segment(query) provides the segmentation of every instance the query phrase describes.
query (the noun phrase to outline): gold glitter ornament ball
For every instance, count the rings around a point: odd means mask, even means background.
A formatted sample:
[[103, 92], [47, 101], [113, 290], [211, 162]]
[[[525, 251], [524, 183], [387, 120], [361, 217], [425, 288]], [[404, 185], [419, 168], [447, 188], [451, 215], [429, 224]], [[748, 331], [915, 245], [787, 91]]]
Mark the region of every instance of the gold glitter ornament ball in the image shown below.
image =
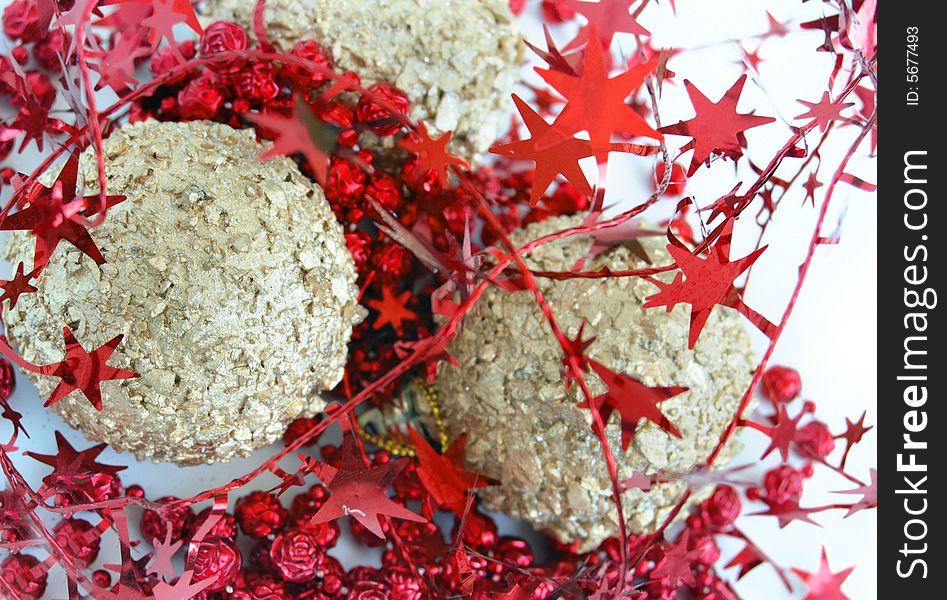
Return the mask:
[[[578, 541], [581, 549], [587, 551], [618, 531], [612, 488], [600, 442], [591, 430], [591, 413], [576, 406], [583, 400], [578, 384], [566, 391], [560, 367], [562, 352], [530, 291], [507, 292], [490, 287], [447, 350], [460, 361], [459, 369], [443, 363], [436, 384], [444, 421], [452, 439], [467, 431], [467, 467], [501, 481], [501, 485], [478, 490], [487, 507], [529, 521], [564, 542]], [[690, 390], [658, 405], [684, 437], [679, 440], [649, 421], [642, 420], [626, 453], [621, 450], [619, 415], [613, 414], [605, 430], [618, 463], [620, 480], [630, 478], [634, 472], [686, 472], [706, 459], [734, 414], [755, 366], [750, 341], [735, 310], [717, 307], [693, 350], [688, 350], [689, 307], [680, 305], [669, 313], [664, 309], [642, 309], [645, 299], [657, 291], [656, 286], [638, 277], [597, 279], [537, 280], [562, 329], [573, 340], [584, 320], [583, 339], [596, 338], [586, 354], [616, 372], [629, 374], [649, 386], [685, 386]], [[627, 521], [632, 532], [653, 532], [686, 490], [683, 481], [654, 484], [649, 492], [633, 488], [622, 495]], [[527, 263], [536, 270], [567, 271], [590, 250], [592, 239], [583, 235], [542, 245], [527, 257]], [[588, 262], [587, 270], [643, 268], [647, 265], [627, 247], [618, 247]], [[532, 225], [512, 237], [516, 245], [581, 223], [577, 218], [561, 217]], [[641, 239], [654, 266], [671, 263], [663, 236]], [[607, 387], [592, 373], [585, 375], [595, 396], [605, 393]]]
[[[284, 50], [290, 50], [297, 41], [312, 39], [324, 46], [333, 57], [337, 70], [357, 72], [363, 85], [389, 83], [405, 92], [411, 102], [413, 118], [424, 120], [432, 134], [453, 130], [451, 150], [469, 158], [475, 158], [497, 138], [504, 115], [510, 108], [510, 91], [517, 80], [523, 47], [507, 0], [268, 0], [265, 9], [265, 21], [271, 41]], [[208, 7], [209, 18], [237, 22], [252, 33], [254, 4], [253, 0], [210, 0]]]
[[[331, 388], [341, 379], [352, 327], [363, 315], [357, 304], [356, 274], [342, 231], [320, 189], [303, 176], [293, 162], [283, 157], [263, 164], [258, 158], [264, 149], [249, 131], [207, 122], [169, 123], [149, 121], [119, 128], [104, 143], [109, 193], [127, 195], [127, 200], [110, 209], [103, 224], [89, 231], [108, 262], [101, 266], [66, 242], [61, 243], [36, 283], [37, 293], [22, 296], [14, 309], [4, 311], [5, 330], [24, 358], [36, 365], [63, 360], [63, 326], [69, 326], [86, 350], [95, 349], [121, 332], [125, 337], [108, 364], [140, 373], [140, 379], [102, 382], [103, 411], [97, 412], [80, 391], [74, 391], [52, 408], [89, 437], [152, 459], [187, 464], [209, 463], [248, 453], [280, 436], [293, 418], [312, 415], [324, 407], [318, 391]], [[31, 269], [35, 239], [17, 231], [6, 245], [3, 258]], [[94, 194], [98, 189], [94, 156], [87, 151], [80, 162], [80, 178]], [[29, 373], [43, 398], [48, 397], [59, 380]]]

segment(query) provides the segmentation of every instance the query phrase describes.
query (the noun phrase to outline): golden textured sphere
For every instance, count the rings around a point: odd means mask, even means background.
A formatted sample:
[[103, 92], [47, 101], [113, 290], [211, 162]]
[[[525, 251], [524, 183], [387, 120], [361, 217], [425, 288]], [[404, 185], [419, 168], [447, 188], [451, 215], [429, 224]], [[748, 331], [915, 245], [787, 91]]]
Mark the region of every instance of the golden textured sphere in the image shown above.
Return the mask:
[[[38, 292], [21, 297], [15, 309], [3, 311], [6, 332], [24, 358], [34, 364], [50, 364], [63, 359], [63, 326], [69, 326], [87, 351], [122, 333], [124, 337], [108, 364], [137, 372], [141, 378], [102, 382], [103, 409], [98, 413], [80, 391], [74, 391], [52, 408], [89, 437], [158, 461], [199, 464], [241, 456], [279, 437], [293, 418], [318, 412], [324, 403], [317, 392], [331, 388], [341, 379], [352, 327], [363, 315], [356, 302], [355, 270], [342, 231], [320, 189], [301, 174], [294, 162], [283, 158], [264, 163], [258, 159], [265, 147], [254, 140], [253, 132], [207, 122], [171, 123], [148, 121], [118, 128], [103, 144], [109, 193], [126, 195], [128, 199], [109, 210], [105, 222], [89, 231], [108, 262], [100, 265], [68, 243], [61, 243], [36, 283]], [[27, 232], [15, 232], [5, 247], [5, 259], [32, 267], [34, 240]], [[80, 177], [91, 194], [97, 191], [95, 160], [87, 151], [80, 162]], [[59, 380], [29, 373], [45, 399]]]
[[[478, 490], [487, 507], [529, 521], [564, 542], [578, 541], [585, 551], [617, 532], [617, 515], [601, 443], [591, 430], [591, 413], [576, 406], [584, 400], [577, 385], [566, 391], [560, 367], [562, 352], [531, 291], [507, 292], [491, 287], [481, 298], [448, 350], [460, 363], [459, 369], [443, 363], [436, 386], [448, 432], [453, 438], [467, 431], [467, 467], [501, 481], [501, 485]], [[619, 415], [613, 414], [606, 428], [610, 446], [618, 462], [620, 479], [628, 479], [633, 473], [686, 472], [706, 459], [734, 414], [755, 366], [749, 338], [734, 310], [716, 307], [695, 348], [688, 351], [689, 307], [680, 305], [670, 312], [663, 309], [642, 309], [643, 302], [658, 289], [641, 278], [537, 280], [565, 334], [574, 340], [581, 324], [586, 323], [582, 338], [596, 338], [586, 354], [614, 371], [628, 374], [649, 386], [684, 386], [690, 390], [663, 402], [658, 406], [683, 435], [679, 440], [649, 421], [640, 422], [632, 443], [624, 453], [621, 449]], [[648, 493], [636, 488], [623, 493], [623, 501], [629, 528], [634, 532], [651, 532], [665, 519], [686, 488], [682, 481], [654, 484]], [[592, 239], [580, 235], [540, 246], [526, 258], [534, 270], [567, 271], [590, 250]], [[587, 270], [641, 268], [647, 265], [628, 248], [620, 246], [588, 262]], [[581, 223], [577, 218], [561, 217], [532, 225], [512, 237], [516, 245]], [[655, 266], [672, 262], [660, 236], [640, 239]], [[607, 390], [592, 372], [586, 376], [594, 396]]]
[[[431, 133], [453, 131], [451, 150], [472, 159], [485, 150], [498, 137], [504, 114], [510, 110], [510, 91], [517, 80], [524, 47], [517, 34], [516, 25], [507, 0], [361, 0], [354, 2], [335, 0], [267, 0], [264, 17], [271, 41], [286, 51], [301, 40], [314, 39], [331, 53], [338, 70], [357, 72], [363, 85], [389, 83], [404, 91], [411, 102], [413, 118], [425, 120]], [[207, 11], [211, 19], [236, 21], [251, 33], [255, 3], [251, 0], [210, 0]]]

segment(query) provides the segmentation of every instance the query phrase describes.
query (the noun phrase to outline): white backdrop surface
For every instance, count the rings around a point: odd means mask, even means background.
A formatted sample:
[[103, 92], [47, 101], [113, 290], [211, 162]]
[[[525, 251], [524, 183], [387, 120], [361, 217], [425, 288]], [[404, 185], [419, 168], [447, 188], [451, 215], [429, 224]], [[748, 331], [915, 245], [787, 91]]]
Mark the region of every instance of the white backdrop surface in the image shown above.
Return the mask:
[[[794, 367], [803, 374], [804, 397], [818, 403], [821, 417], [836, 434], [844, 430], [845, 418], [855, 419], [866, 409], [868, 424], [874, 424], [876, 401], [876, 280], [877, 204], [875, 196], [842, 185], [838, 192], [827, 230], [842, 218], [840, 244], [820, 247], [798, 303], [771, 362]], [[824, 4], [781, 0], [729, 0], [714, 2], [678, 0], [676, 18], [666, 1], [648, 8], [639, 21], [654, 33], [654, 45], [696, 49], [672, 58], [669, 66], [677, 75], [676, 82], [665, 86], [660, 107], [664, 125], [693, 116], [681, 82], [686, 77], [715, 101], [741, 73], [742, 50], [732, 40], [744, 39], [745, 51], [755, 51], [759, 42], [749, 38], [768, 29], [764, 10], [793, 25], [822, 16]], [[818, 100], [825, 91], [833, 58], [815, 51], [824, 34], [795, 28], [789, 36], [767, 40], [758, 53], [765, 60], [745, 89], [740, 109], [777, 117], [777, 123], [749, 131], [750, 157], [765, 162], [790, 137], [792, 118], [806, 110], [796, 99]], [[743, 517], [740, 525], [777, 563], [816, 571], [821, 546], [825, 546], [834, 572], [855, 564], [856, 569], [841, 589], [855, 600], [874, 599], [876, 512], [865, 510], [843, 521], [840, 510], [814, 516], [823, 528], [797, 522], [780, 531], [774, 517]], [[747, 302], [773, 321], [777, 321], [793, 286], [795, 270], [803, 259], [817, 210], [802, 206], [804, 194], [798, 187], [778, 212], [765, 240], [771, 245], [759, 261]], [[221, 465], [185, 468], [136, 461], [133, 456], [104, 451], [101, 462], [131, 465], [122, 473], [124, 483], [143, 483], [150, 496], [188, 496], [231, 480], [256, 466], [275, 451], [266, 447], [248, 458]], [[35, 388], [21, 375], [11, 405], [24, 414], [31, 439], [20, 438], [21, 451], [54, 452], [53, 431], [62, 431], [72, 444], [83, 447], [89, 443], [43, 407]], [[620, 205], [640, 202], [649, 192], [650, 159], [613, 155], [607, 200]], [[752, 180], [745, 163], [735, 179], [732, 164], [714, 164], [712, 169], [703, 168], [688, 182], [688, 192], [702, 206], [727, 193], [738, 180]], [[803, 598], [804, 586], [794, 577], [795, 593], [787, 594], [770, 568], [762, 565], [735, 586], [743, 597], [752, 599]], [[853, 487], [835, 474], [817, 469], [801, 504], [809, 506], [852, 500], [830, 492]], [[848, 471], [865, 481], [876, 462], [876, 444], [873, 430], [852, 453]], [[747, 448], [732, 464], [757, 463], [752, 469], [762, 471], [776, 463], [773, 457], [759, 464], [758, 457], [768, 441], [753, 431], [741, 434]], [[857, 131], [849, 127], [822, 149], [823, 161], [832, 171]], [[347, 565], [376, 562], [377, 554], [343, 543], [332, 552]], [[867, 143], [860, 148], [848, 171], [874, 183], [876, 178]], [[523, 34], [533, 42], [542, 42], [538, 2], [532, 1], [523, 18]], [[737, 227], [733, 255], [744, 256], [755, 238], [754, 225], [744, 218]], [[15, 462], [35, 486], [48, 471], [45, 466], [20, 455]], [[35, 166], [35, 153], [13, 158], [13, 165], [27, 172]], [[722, 567], [739, 549], [739, 545], [722, 541]], [[65, 586], [54, 577], [50, 579], [49, 597], [64, 597]], [[529, 535], [529, 527], [503, 519], [504, 530]], [[633, 40], [621, 34], [617, 43], [629, 54], [634, 49]], [[671, 202], [648, 214], [654, 220], [667, 217]], [[117, 553], [103, 551], [98, 563], [117, 563]], [[274, 480], [262, 478], [247, 490], [270, 488]], [[760, 355], [766, 346], [766, 339], [754, 331], [754, 342]], [[560, 43], [568, 40], [568, 27], [552, 29]], [[10, 265], [0, 265], [0, 279], [11, 276]], [[0, 437], [8, 440], [8, 425], [0, 423]], [[793, 172], [793, 162], [789, 160], [782, 174]], [[0, 41], [0, 49], [7, 51], [10, 43]], [[671, 138], [671, 144], [680, 144], [684, 138]]]

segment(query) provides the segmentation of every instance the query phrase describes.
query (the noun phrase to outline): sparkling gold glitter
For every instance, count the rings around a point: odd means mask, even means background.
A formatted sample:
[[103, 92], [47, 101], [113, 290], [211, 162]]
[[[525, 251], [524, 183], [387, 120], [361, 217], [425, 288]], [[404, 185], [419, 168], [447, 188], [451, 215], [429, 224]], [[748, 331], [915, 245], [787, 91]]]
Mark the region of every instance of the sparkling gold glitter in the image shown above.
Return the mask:
[[[588, 550], [617, 532], [617, 515], [600, 442], [590, 429], [591, 414], [575, 405], [583, 400], [577, 385], [567, 392], [560, 369], [561, 351], [530, 291], [510, 293], [491, 288], [485, 293], [448, 350], [460, 363], [459, 369], [443, 363], [436, 384], [445, 424], [452, 438], [468, 431], [467, 467], [501, 481], [501, 485], [478, 491], [488, 507], [534, 523], [565, 542], [579, 540], [581, 549]], [[538, 280], [565, 334], [574, 339], [582, 322], [586, 322], [584, 337], [596, 337], [587, 354], [615, 371], [628, 373], [648, 385], [681, 385], [691, 389], [659, 405], [684, 436], [677, 440], [647, 420], [641, 423], [627, 453], [621, 451], [618, 415], [612, 415], [606, 434], [618, 461], [620, 479], [629, 478], [635, 471], [652, 474], [658, 471], [685, 472], [704, 460], [733, 416], [754, 367], [750, 341], [735, 310], [716, 308], [693, 351], [687, 349], [690, 308], [680, 305], [669, 313], [662, 309], [642, 309], [643, 300], [658, 289], [640, 278]], [[622, 496], [629, 527], [634, 532], [651, 532], [664, 520], [685, 489], [683, 481], [655, 484], [649, 493], [633, 488]], [[538, 270], [567, 270], [591, 248], [591, 238], [582, 236], [541, 246], [526, 261]], [[646, 265], [629, 250], [621, 246], [589, 262], [587, 270], [640, 268]], [[580, 224], [578, 219], [565, 217], [540, 222], [513, 236], [516, 244]], [[643, 243], [655, 266], [671, 262], [662, 238], [645, 238]], [[591, 372], [587, 376], [593, 395], [605, 392], [605, 386]]]
[[[330, 51], [339, 70], [356, 72], [365, 86], [381, 82], [393, 84], [407, 94], [412, 106], [412, 117], [424, 120], [432, 133], [454, 131], [451, 150], [473, 159], [497, 138], [504, 115], [511, 107], [509, 93], [518, 77], [523, 48], [507, 0], [360, 0], [352, 3], [335, 0], [267, 0], [264, 19], [272, 42], [285, 49], [303, 39], [315, 39]], [[255, 3], [251, 0], [210, 0], [208, 12], [213, 19], [233, 20], [251, 31]]]
[[[52, 407], [89, 437], [155, 460], [198, 465], [245, 454], [279, 437], [293, 418], [318, 412], [324, 404], [317, 391], [333, 387], [341, 378], [352, 327], [364, 314], [356, 302], [355, 270], [340, 227], [323, 195], [287, 158], [261, 163], [258, 158], [263, 149], [250, 132], [206, 122], [162, 123], [151, 121], [119, 128], [104, 143], [110, 194], [125, 194], [129, 199], [109, 210], [106, 221], [90, 233], [109, 262], [100, 266], [67, 243], [61, 243], [37, 283], [38, 292], [21, 298], [15, 309], [3, 313], [8, 334], [25, 358], [35, 364], [48, 364], [63, 359], [62, 326], [69, 325], [85, 348], [95, 348], [120, 332], [126, 336], [109, 363], [141, 374], [140, 379], [103, 382], [103, 411], [96, 412], [78, 391]], [[33, 237], [21, 232], [12, 235], [3, 253], [5, 259], [32, 264]], [[87, 151], [81, 160], [80, 180], [96, 192], [95, 161]], [[57, 379], [30, 374], [44, 399], [52, 391]]]

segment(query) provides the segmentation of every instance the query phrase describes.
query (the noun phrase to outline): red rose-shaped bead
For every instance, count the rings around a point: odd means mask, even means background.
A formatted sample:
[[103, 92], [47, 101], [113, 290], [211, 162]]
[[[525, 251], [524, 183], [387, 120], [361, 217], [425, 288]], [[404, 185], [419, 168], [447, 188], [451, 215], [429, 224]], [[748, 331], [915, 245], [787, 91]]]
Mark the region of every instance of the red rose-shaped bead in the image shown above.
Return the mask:
[[238, 575], [236, 581], [233, 585], [233, 591], [227, 596], [231, 600], [282, 600], [288, 597], [283, 582], [269, 574], [263, 573], [248, 573], [242, 570]]
[[[464, 523], [463, 538], [464, 543], [472, 548], [480, 550], [492, 549], [496, 545], [499, 538], [496, 525], [492, 518], [482, 513], [478, 510], [473, 510], [468, 513]], [[450, 539], [456, 539], [457, 529], [460, 525], [460, 521], [456, 520]]]
[[347, 600], [391, 600], [392, 596], [389, 587], [380, 582], [368, 580], [361, 580], [353, 585], [347, 597]]
[[320, 586], [323, 592], [333, 597], [337, 597], [345, 585], [346, 573], [340, 562], [336, 558], [326, 555], [317, 574], [320, 581]]
[[4, 33], [12, 39], [27, 42], [38, 41], [46, 32], [40, 29], [38, 19], [37, 0], [15, 0], [4, 7], [2, 20]]
[[71, 518], [62, 521], [55, 526], [53, 531], [56, 542], [68, 553], [75, 564], [80, 568], [86, 568], [95, 561], [100, 551], [101, 539], [97, 533], [93, 533], [93, 526], [87, 521], [81, 519]]
[[381, 171], [377, 171], [371, 175], [368, 188], [365, 193], [367, 197], [371, 198], [389, 210], [394, 211], [399, 207], [403, 198], [401, 183], [393, 177]]
[[255, 538], [262, 538], [274, 533], [283, 527], [288, 517], [288, 511], [280, 504], [279, 500], [272, 495], [262, 491], [255, 491], [240, 499], [236, 504], [234, 513], [240, 527], [245, 534]]
[[[297, 43], [292, 50], [292, 55], [326, 69], [333, 69], [333, 64], [330, 56], [321, 45], [312, 40], [305, 40]], [[318, 69], [311, 70], [303, 67], [294, 65], [288, 69], [288, 74], [299, 82], [312, 87], [319, 87], [328, 80], [328, 76]]]
[[713, 494], [706, 502], [706, 517], [710, 524], [718, 528], [727, 526], [733, 523], [740, 513], [742, 506], [739, 494], [732, 486], [722, 485], [716, 488]]
[[[284, 433], [283, 438], [284, 445], [288, 446], [295, 442], [299, 437], [317, 425], [321, 419], [302, 417], [291, 422]], [[303, 445], [307, 447], [311, 446], [316, 442], [315, 438], [312, 438]]]
[[799, 430], [797, 440], [802, 450], [806, 453], [815, 458], [824, 458], [834, 450], [835, 446], [835, 439], [826, 425], [819, 421], [811, 421]]
[[23, 600], [36, 600], [42, 597], [46, 589], [48, 577], [47, 570], [41, 566], [40, 560], [33, 556], [21, 553], [10, 556], [0, 564], [0, 576], [13, 591]]
[[[665, 191], [666, 195], [673, 197], [682, 196], [685, 190], [687, 179], [683, 167], [677, 163], [672, 163], [671, 174], [668, 186]], [[666, 170], [664, 161], [659, 161], [655, 171], [655, 186], [658, 186], [663, 180]]]
[[263, 63], [256, 63], [241, 70], [237, 76], [236, 91], [240, 97], [252, 102], [265, 103], [276, 98], [280, 90], [279, 86], [276, 82], [274, 70], [271, 65]]
[[[200, 52], [201, 57], [212, 57], [227, 52], [245, 50], [248, 45], [248, 37], [243, 28], [233, 22], [225, 21], [217, 21], [207, 26], [201, 39]], [[238, 57], [235, 57], [208, 65], [209, 69], [222, 74], [233, 74], [239, 71], [244, 61]]]
[[576, 13], [573, 7], [569, 4], [568, 0], [542, 0], [541, 6], [543, 17], [547, 22], [556, 24], [565, 22], [574, 18]]
[[193, 578], [195, 582], [211, 579], [214, 583], [204, 589], [210, 591], [221, 590], [234, 582], [241, 565], [242, 557], [234, 542], [228, 539], [216, 536], [207, 538], [200, 543], [195, 557]]
[[766, 370], [761, 380], [763, 395], [772, 402], [776, 403], [787, 402], [791, 401], [800, 394], [802, 384], [800, 375], [796, 370], [781, 366], [773, 366]]
[[[178, 66], [180, 62], [174, 50], [171, 46], [161, 46], [151, 55], [150, 70], [155, 77], [163, 74]], [[185, 59], [189, 60], [195, 56], [197, 51], [196, 44], [193, 40], [187, 40], [177, 44], [177, 49]], [[180, 82], [188, 77], [188, 71], [184, 71], [168, 80], [167, 84], [175, 84]]]
[[0, 358], [0, 399], [5, 400], [9, 398], [15, 390], [16, 386], [15, 371], [10, 361], [5, 358]]
[[59, 59], [60, 55], [64, 55], [70, 44], [71, 36], [58, 29], [52, 29], [46, 34], [44, 38], [35, 45], [33, 49], [33, 56], [40, 65], [45, 68], [52, 71], [59, 71], [61, 64]]
[[[381, 136], [389, 136], [399, 132], [403, 126], [395, 115], [407, 116], [409, 111], [409, 102], [407, 96], [402, 92], [384, 83], [378, 83], [367, 89], [372, 95], [378, 98], [379, 103], [365, 95], [359, 99], [356, 109], [356, 115], [359, 122], [369, 126], [374, 133]], [[396, 114], [392, 114], [392, 108]], [[380, 102], [386, 103], [387, 107]]]
[[276, 567], [287, 581], [298, 582], [308, 581], [314, 578], [317, 570], [324, 557], [324, 552], [313, 535], [307, 529], [293, 528], [280, 533], [274, 540], [270, 550], [271, 559]]
[[224, 96], [220, 83], [212, 73], [205, 71], [198, 77], [192, 80], [178, 93], [177, 100], [181, 118], [187, 120], [208, 120], [214, 117], [224, 102]]
[[[228, 513], [223, 513], [220, 517], [207, 533], [207, 537], [214, 536], [234, 540], [237, 535], [237, 525], [235, 517]], [[211, 508], [206, 508], [193, 520], [191, 529], [195, 530], [211, 515]]]
[[[160, 513], [154, 510], [147, 510], [143, 513], [140, 523], [140, 530], [144, 539], [149, 542], [156, 539], [161, 542], [165, 541], [168, 528], [170, 524], [171, 542], [182, 540], [189, 530], [190, 525], [194, 517], [194, 512], [189, 506], [183, 505], [171, 510], [165, 510]], [[164, 503], [178, 498], [169, 496], [159, 499], [157, 503]]]
[[788, 465], [782, 465], [767, 472], [764, 478], [765, 497], [770, 503], [781, 504], [788, 502], [798, 502], [803, 492], [804, 474]]

